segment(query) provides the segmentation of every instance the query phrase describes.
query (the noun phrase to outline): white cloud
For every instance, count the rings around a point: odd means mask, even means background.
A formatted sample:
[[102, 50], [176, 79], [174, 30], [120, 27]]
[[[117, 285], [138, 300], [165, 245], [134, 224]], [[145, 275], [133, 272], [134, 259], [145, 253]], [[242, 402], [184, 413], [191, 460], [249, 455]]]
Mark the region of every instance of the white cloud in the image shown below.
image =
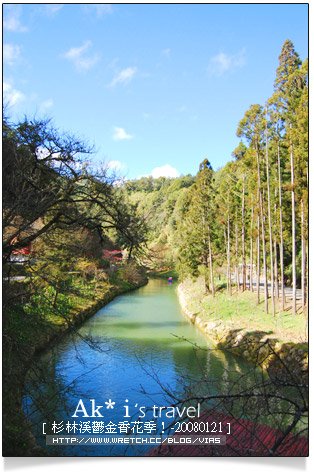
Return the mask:
[[99, 60], [99, 56], [96, 54], [89, 56], [86, 51], [92, 46], [92, 42], [89, 40], [84, 42], [82, 46], [77, 48], [73, 47], [67, 52], [63, 56], [64, 58], [69, 60], [74, 63], [75, 67], [80, 71], [85, 71], [89, 69], [96, 64]]
[[117, 170], [115, 171], [121, 170], [125, 167], [124, 166], [120, 161], [114, 160], [113, 161], [109, 161], [107, 164], [107, 168], [110, 169]]
[[10, 44], [9, 45], [8, 43], [3, 45], [3, 61], [9, 65], [13, 65], [15, 61], [19, 59], [20, 55], [20, 47], [16, 45]]
[[40, 110], [40, 112], [45, 112], [45, 111], [53, 106], [53, 100], [51, 99], [47, 99], [47, 100], [41, 103], [39, 108]]
[[114, 77], [110, 84], [108, 84], [108, 87], [113, 87], [117, 84], [120, 83], [125, 85], [129, 83], [137, 72], [137, 68], [135, 67], [129, 67], [123, 70]]
[[3, 93], [4, 105], [13, 106], [22, 101], [25, 99], [25, 96], [19, 91], [13, 88], [11, 84], [4, 82], [3, 85]]
[[131, 135], [126, 133], [126, 131], [122, 128], [118, 127], [114, 127], [113, 141], [117, 141], [131, 139], [134, 137]]
[[211, 75], [220, 76], [227, 71], [234, 69], [238, 67], [242, 67], [246, 63], [245, 56], [245, 48], [233, 55], [229, 55], [222, 52], [211, 58], [210, 63], [208, 67], [208, 73]]
[[24, 32], [28, 30], [28, 28], [22, 25], [20, 18], [22, 13], [22, 9], [21, 5], [18, 5], [12, 4], [10, 5], [4, 5], [3, 16], [3, 26], [6, 30], [14, 32]]
[[219, 53], [218, 55], [212, 58], [212, 63], [216, 66], [217, 70], [221, 73], [230, 69], [231, 65], [231, 57], [226, 55], [225, 53]]
[[112, 8], [110, 4], [93, 4], [89, 5], [86, 5], [86, 9], [96, 14], [96, 18], [102, 18], [104, 15], [113, 13], [112, 12]]
[[187, 110], [187, 107], [184, 105], [183, 105], [177, 109], [179, 112], [183, 112]]
[[45, 101], [42, 104], [43, 107], [45, 108], [49, 108], [53, 106], [53, 100], [51, 99], [49, 99]]
[[140, 179], [144, 177], [146, 178], [150, 176], [156, 179], [160, 177], [173, 178], [179, 177], [179, 175], [178, 171], [174, 168], [167, 164], [166, 165], [159, 167], [154, 168], [150, 174], [151, 175], [146, 174], [140, 175], [136, 179]]
[[109, 68], [115, 69], [117, 62], [118, 64], [119, 58], [118, 57], [114, 58], [111, 62], [110, 61]]
[[163, 56], [165, 56], [169, 57], [170, 55], [171, 49], [169, 48], [165, 49], [161, 52], [162, 57]]
[[49, 16], [55, 16], [58, 11], [63, 8], [64, 5], [62, 4], [48, 4], [46, 5], [45, 6], [45, 13]]
[[162, 176], [165, 177], [170, 178], [174, 178], [179, 177], [179, 174], [177, 170], [169, 165], [170, 164], [166, 164], [166, 165], [159, 167], [154, 168], [151, 173], [151, 176], [154, 178], [158, 178]]
[[47, 148], [40, 146], [36, 149], [36, 155], [39, 160], [47, 158], [50, 154], [50, 153]]

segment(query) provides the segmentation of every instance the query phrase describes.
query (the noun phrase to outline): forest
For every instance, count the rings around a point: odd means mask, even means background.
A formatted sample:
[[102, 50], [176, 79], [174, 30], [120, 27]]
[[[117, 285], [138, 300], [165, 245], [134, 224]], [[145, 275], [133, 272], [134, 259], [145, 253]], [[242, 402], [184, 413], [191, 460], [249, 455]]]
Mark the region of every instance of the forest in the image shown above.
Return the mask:
[[14, 126], [4, 115], [3, 140], [4, 219], [3, 261], [8, 280], [18, 271], [9, 261], [20, 259], [25, 251], [34, 256], [34, 263], [21, 266], [32, 280], [33, 294], [39, 287], [49, 303], [48, 292], [52, 294], [52, 304], [55, 308], [58, 295], [68, 291], [75, 272], [98, 278], [109, 263], [102, 252], [117, 249], [129, 260], [148, 268], [176, 269], [181, 279], [188, 275], [204, 275], [206, 291], [215, 296], [215, 278], [225, 278], [228, 293], [256, 288], [258, 304], [262, 290], [265, 294], [265, 311], [275, 313], [276, 304], [285, 309], [284, 285], [292, 286], [294, 315], [297, 311], [296, 288], [301, 288], [303, 311], [307, 306], [308, 230], [308, 61], [302, 63], [291, 41], [287, 40], [282, 47], [272, 95], [263, 105], [252, 104], [239, 122], [236, 132], [241, 141], [232, 154], [233, 159], [217, 171], [213, 171], [209, 158], [202, 159], [196, 176], [187, 175], [175, 179], [144, 177], [134, 180], [123, 180], [116, 176], [105, 165], [96, 170], [87, 164], [92, 150], [89, 146], [70, 134], [60, 134], [48, 120], [27, 120]]
[[[192, 157], [196, 174], [170, 178], [162, 177], [155, 179], [150, 176], [129, 180], [117, 175], [108, 165], [90, 166], [94, 149], [72, 134], [58, 130], [49, 119], [25, 119], [16, 124], [12, 123], [5, 110], [3, 120], [3, 340], [4, 372], [4, 415], [5, 437], [8, 453], [13, 439], [17, 440], [21, 422], [21, 410], [16, 411], [17, 399], [9, 395], [15, 392], [21, 395], [23, 388], [23, 375], [35, 350], [36, 340], [49, 341], [57, 325], [73, 329], [73, 314], [106, 293], [131, 290], [147, 281], [144, 273], [173, 275], [183, 282], [187, 277], [202, 278], [205, 293], [215, 298], [218, 291], [225, 291], [228, 296], [254, 291], [257, 305], [264, 299], [264, 311], [274, 316], [290, 307], [293, 316], [307, 311], [308, 299], [308, 60], [302, 62], [291, 41], [287, 40], [282, 47], [272, 93], [263, 104], [251, 104], [235, 128], [240, 144], [230, 153], [231, 159], [222, 169], [213, 170], [211, 157]], [[286, 299], [285, 288], [291, 288], [290, 303]], [[301, 291], [301, 298], [297, 298], [297, 289]]]
[[[276, 307], [285, 309], [284, 285], [292, 286], [293, 315], [297, 310], [296, 289], [300, 288], [302, 293], [301, 306], [304, 311], [307, 305], [308, 231], [308, 64], [307, 59], [302, 63], [291, 41], [287, 40], [282, 47], [274, 85], [274, 92], [264, 105], [252, 104], [239, 122], [236, 132], [241, 141], [232, 154], [233, 160], [228, 162], [221, 170], [214, 171], [208, 158], [203, 160], [195, 177], [187, 176], [174, 179], [159, 178], [154, 180], [150, 177], [126, 182], [124, 187], [133, 203], [150, 224], [150, 244], [156, 259], [168, 266], [175, 264], [181, 279], [190, 274], [196, 276], [202, 273], [205, 277], [206, 292], [215, 295], [215, 278], [225, 276], [228, 293], [256, 288], [258, 305], [261, 292], [265, 293], [265, 311], [275, 315]], [[270, 286], [263, 283], [270, 282]]]

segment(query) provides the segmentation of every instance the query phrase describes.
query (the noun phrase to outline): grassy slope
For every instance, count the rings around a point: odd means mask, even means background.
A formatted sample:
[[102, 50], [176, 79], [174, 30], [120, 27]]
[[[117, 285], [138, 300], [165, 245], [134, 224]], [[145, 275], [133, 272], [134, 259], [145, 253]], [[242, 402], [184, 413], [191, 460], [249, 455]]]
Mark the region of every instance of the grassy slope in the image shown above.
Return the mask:
[[237, 295], [234, 289], [231, 297], [227, 294], [225, 289], [217, 292], [215, 298], [210, 295], [206, 295], [204, 291], [204, 283], [201, 277], [196, 280], [188, 279], [183, 282], [183, 289], [187, 303], [187, 307], [192, 313], [196, 313], [205, 321], [220, 321], [229, 326], [236, 328], [244, 328], [248, 330], [260, 330], [269, 332], [272, 336], [283, 342], [294, 342], [298, 343], [307, 342], [307, 317], [303, 314], [298, 314], [294, 317], [289, 310], [282, 313], [278, 311], [275, 317], [264, 312], [264, 298], [261, 294], [261, 303], [256, 307], [256, 293], [244, 292]]

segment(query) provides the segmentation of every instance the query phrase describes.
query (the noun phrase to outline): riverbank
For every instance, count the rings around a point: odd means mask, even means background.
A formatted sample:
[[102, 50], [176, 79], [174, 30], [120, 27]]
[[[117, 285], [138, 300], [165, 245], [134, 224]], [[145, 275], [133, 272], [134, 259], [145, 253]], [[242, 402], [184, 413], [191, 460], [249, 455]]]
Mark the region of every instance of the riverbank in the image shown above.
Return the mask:
[[[294, 326], [292, 326], [288, 315], [280, 315], [280, 321], [269, 321], [268, 315], [259, 318], [259, 310], [254, 304], [252, 295], [248, 293], [232, 297], [228, 296], [225, 291], [218, 293], [215, 298], [204, 294], [201, 280], [188, 279], [179, 285], [178, 289], [179, 301], [187, 317], [207, 335], [218, 348], [226, 350], [245, 359], [249, 362], [273, 373], [283, 372], [297, 378], [302, 383], [308, 383], [308, 346], [306, 337], [301, 335], [306, 329], [306, 322], [304, 316], [299, 314]], [[251, 317], [248, 317], [247, 313], [251, 311]]]
[[131, 282], [115, 278], [111, 284], [100, 285], [91, 302], [82, 299], [63, 317], [47, 320], [39, 320], [33, 328], [28, 328], [27, 337], [19, 336], [14, 333], [14, 341], [10, 333], [4, 334], [3, 353], [4, 366], [3, 375], [3, 456], [47, 456], [46, 451], [37, 445], [23, 412], [22, 403], [23, 384], [25, 376], [31, 365], [33, 356], [53, 344], [65, 334], [76, 329], [86, 320], [117, 296], [145, 285], [148, 281], [147, 277], [143, 275], [135, 281]]
[[163, 279], [167, 280], [170, 276], [171, 278], [172, 276], [173, 280], [177, 280], [179, 277], [177, 272], [175, 271], [177, 270], [171, 269], [173, 270], [157, 271], [151, 271], [147, 273], [147, 274], [149, 278], [158, 279]]

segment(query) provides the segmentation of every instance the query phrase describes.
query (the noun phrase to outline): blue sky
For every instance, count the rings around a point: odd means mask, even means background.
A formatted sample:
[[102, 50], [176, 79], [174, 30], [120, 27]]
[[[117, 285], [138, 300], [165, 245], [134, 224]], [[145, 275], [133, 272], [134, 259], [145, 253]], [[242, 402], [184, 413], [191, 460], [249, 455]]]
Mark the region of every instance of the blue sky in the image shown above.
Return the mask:
[[64, 4], [13, 4], [3, 6], [3, 54], [4, 102], [9, 104], [9, 113], [13, 122], [26, 116], [52, 117], [55, 125], [61, 130], [70, 131], [95, 145], [97, 152], [93, 158], [94, 162], [109, 161], [120, 169], [120, 173], [129, 179], [144, 175], [166, 175], [195, 174], [201, 161], [207, 156], [215, 171], [231, 159], [231, 154], [239, 141], [236, 135], [237, 124], [252, 103], [263, 103], [272, 95], [274, 78], [282, 45], [287, 38], [291, 39], [302, 60], [308, 56], [308, 13], [306, 4], [246, 4], [178, 5]]

